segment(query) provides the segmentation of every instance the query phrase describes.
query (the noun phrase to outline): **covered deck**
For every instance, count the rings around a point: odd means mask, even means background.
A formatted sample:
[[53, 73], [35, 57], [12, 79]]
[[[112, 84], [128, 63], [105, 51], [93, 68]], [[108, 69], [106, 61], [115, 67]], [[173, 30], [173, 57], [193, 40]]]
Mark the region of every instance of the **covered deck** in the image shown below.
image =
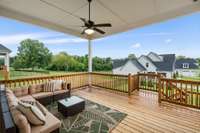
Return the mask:
[[190, 108], [186, 107], [165, 102], [159, 104], [157, 100], [158, 96], [156, 92], [153, 92], [141, 90], [135, 93], [131, 97], [127, 97], [127, 95], [110, 92], [104, 89], [100, 88], [93, 88], [89, 92], [88, 89], [82, 89], [74, 90], [72, 94], [80, 96], [87, 99], [106, 106], [117, 110], [126, 113], [127, 117], [119, 123], [117, 127], [112, 130], [113, 133], [141, 133], [143, 132], [148, 133], [157, 132], [161, 133], [166, 132], [170, 132], [191, 133], [196, 132], [196, 133], [200, 132], [200, 110]]

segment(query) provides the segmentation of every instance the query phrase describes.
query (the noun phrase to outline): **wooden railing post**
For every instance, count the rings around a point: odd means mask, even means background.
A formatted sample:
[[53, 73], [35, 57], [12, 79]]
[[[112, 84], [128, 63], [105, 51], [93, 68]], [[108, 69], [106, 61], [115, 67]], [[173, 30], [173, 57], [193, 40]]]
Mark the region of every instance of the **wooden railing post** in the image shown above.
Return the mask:
[[157, 78], [158, 80], [158, 103], [161, 103], [161, 88], [162, 90], [161, 81], [161, 76], [159, 74]]
[[130, 73], [128, 75], [128, 95], [130, 96], [131, 95], [132, 83], [132, 77]]
[[137, 84], [137, 88], [136, 88], [139, 92], [139, 83], [140, 85], [139, 76], [139, 72], [136, 76], [138, 77], [136, 77], [137, 79], [136, 80]]

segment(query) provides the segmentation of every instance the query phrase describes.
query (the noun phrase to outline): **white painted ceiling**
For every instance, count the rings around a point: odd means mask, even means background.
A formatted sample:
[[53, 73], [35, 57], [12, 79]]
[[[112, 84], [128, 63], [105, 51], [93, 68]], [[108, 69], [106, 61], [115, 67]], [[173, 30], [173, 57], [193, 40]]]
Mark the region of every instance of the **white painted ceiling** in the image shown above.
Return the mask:
[[[93, 0], [91, 10], [91, 19], [97, 23], [111, 23], [113, 27], [109, 28], [100, 28], [107, 32], [103, 35], [96, 33], [94, 34], [93, 38], [99, 38], [117, 33], [123, 32], [132, 29], [144, 26], [150, 24], [159, 22], [180, 16], [199, 11], [200, 9], [200, 1], [194, 2], [194, 0]], [[81, 17], [88, 18], [88, 4], [87, 0], [0, 0], [0, 15], [3, 16], [19, 20], [21, 21], [38, 25], [58, 31], [80, 37], [85, 38], [87, 36], [79, 34], [82, 32], [82, 28], [78, 26], [83, 25], [82, 21], [78, 18]]]

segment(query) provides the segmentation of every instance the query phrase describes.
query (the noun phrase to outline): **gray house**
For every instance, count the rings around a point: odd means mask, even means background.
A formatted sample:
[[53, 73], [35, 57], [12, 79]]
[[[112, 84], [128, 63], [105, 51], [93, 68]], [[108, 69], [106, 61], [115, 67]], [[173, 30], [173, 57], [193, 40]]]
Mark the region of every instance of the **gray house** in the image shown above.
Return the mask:
[[116, 74], [121, 74], [126, 75], [130, 73], [133, 74], [135, 74], [139, 72], [154, 72], [165, 73], [167, 77], [171, 78], [172, 77], [174, 72], [175, 72], [175, 65], [176, 59], [175, 54], [165, 54], [159, 55], [155, 53], [151, 52], [147, 55], [143, 55], [136, 59], [134, 59], [128, 60], [130, 59], [114, 60], [113, 63], [113, 73]]
[[0, 58], [4, 58], [4, 64], [6, 67], [7, 71], [9, 71], [9, 55], [11, 52], [11, 50], [4, 46], [5, 45], [0, 44]]
[[175, 69], [176, 67], [176, 73], [180, 74], [179, 75], [191, 77], [194, 76], [198, 76], [199, 74], [199, 67], [197, 61], [193, 59], [180, 59], [176, 60]]

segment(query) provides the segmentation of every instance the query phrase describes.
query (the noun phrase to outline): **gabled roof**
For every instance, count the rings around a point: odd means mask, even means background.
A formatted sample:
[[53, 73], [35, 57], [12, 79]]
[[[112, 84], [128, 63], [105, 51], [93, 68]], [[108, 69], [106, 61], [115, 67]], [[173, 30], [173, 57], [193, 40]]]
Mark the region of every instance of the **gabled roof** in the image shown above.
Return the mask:
[[113, 64], [113, 69], [120, 67], [122, 67], [125, 63], [126, 65], [126, 63], [128, 60], [128, 58], [124, 58], [126, 59], [117, 59], [113, 60], [112, 66]]
[[4, 46], [5, 45], [0, 44], [0, 53], [11, 53], [11, 50]]
[[188, 63], [189, 65], [189, 69], [198, 69], [197, 61], [194, 59], [180, 59], [176, 60], [176, 63], [175, 68], [178, 69], [183, 69], [183, 65], [184, 63]]
[[120, 69], [123, 69], [124, 65], [129, 61], [131, 61], [136, 67], [142, 71], [143, 71], [147, 70], [139, 63], [137, 59], [131, 59], [131, 60], [127, 58], [123, 59], [121, 59], [113, 60], [113, 69], [121, 67]]
[[[175, 69], [175, 65], [176, 59], [175, 54], [162, 54], [157, 56], [163, 57], [162, 58], [162, 61], [157, 62], [153, 61], [150, 57], [143, 55], [142, 54], [139, 58], [143, 57], [150, 61], [157, 69], [157, 71], [173, 71]], [[126, 59], [122, 59], [114, 60], [113, 63], [113, 67], [114, 69], [120, 67], [121, 67], [127, 63], [128, 60], [129, 62], [129, 60], [127, 57]], [[137, 59], [133, 59], [132, 61], [135, 66], [139, 68], [141, 71], [145, 71], [147, 69], [144, 66], [139, 63]]]
[[161, 58], [162, 57], [157, 54], [153, 52], [151, 52], [147, 55], [150, 59], [150, 55], [153, 55], [160, 61], [164, 60]]
[[176, 60], [175, 54], [165, 54], [161, 55], [158, 55], [163, 57], [163, 61], [159, 62], [153, 62], [156, 66], [157, 67], [157, 71], [173, 71], [174, 69], [175, 64]]
[[142, 71], [145, 71], [147, 69], [141, 65], [138, 61], [137, 59], [133, 59], [135, 60], [131, 60], [131, 61], [136, 67]]

